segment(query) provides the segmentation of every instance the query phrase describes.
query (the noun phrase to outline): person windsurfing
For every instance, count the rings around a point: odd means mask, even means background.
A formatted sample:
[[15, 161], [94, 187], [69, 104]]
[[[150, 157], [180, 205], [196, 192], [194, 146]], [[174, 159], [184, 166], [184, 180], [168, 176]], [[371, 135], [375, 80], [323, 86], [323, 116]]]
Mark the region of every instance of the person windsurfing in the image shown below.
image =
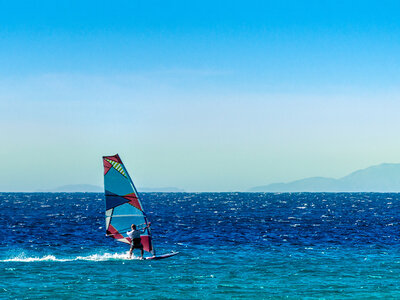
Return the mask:
[[141, 239], [140, 235], [145, 233], [145, 231], [150, 225], [150, 221], [147, 226], [141, 230], [138, 230], [135, 224], [132, 224], [131, 227], [132, 230], [127, 232], [127, 234], [131, 240], [131, 245], [129, 255], [130, 259], [132, 256], [133, 250], [136, 249], [140, 249], [141, 251], [141, 255], [140, 259], [143, 259], [144, 252], [142, 242], [141, 244]]

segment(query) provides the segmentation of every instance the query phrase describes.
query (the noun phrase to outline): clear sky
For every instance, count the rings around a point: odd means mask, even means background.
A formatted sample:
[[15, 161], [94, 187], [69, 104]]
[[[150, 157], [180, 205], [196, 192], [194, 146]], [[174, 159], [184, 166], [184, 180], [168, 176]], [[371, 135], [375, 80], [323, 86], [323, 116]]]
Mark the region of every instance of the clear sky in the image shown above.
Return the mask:
[[139, 1], [0, 1], [0, 154], [2, 158], [0, 177], [0, 191], [27, 191], [50, 188], [68, 184], [89, 184], [102, 185], [102, 155], [120, 154], [140, 191], [140, 187], [178, 187], [190, 191], [234, 191], [275, 182], [284, 182], [311, 176], [341, 177], [354, 170], [385, 162], [400, 163], [400, 1], [392, 1]]

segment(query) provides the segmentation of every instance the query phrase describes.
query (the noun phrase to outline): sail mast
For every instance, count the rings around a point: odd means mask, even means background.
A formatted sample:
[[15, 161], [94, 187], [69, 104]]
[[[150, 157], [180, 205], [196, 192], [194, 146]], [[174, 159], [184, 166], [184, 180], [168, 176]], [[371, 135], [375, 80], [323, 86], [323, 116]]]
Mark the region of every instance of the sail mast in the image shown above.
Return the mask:
[[[124, 165], [122, 164], [123, 167], [125, 172], [131, 183], [136, 194], [139, 201], [141, 202], [139, 199], [141, 199], [141, 198], [132, 179]], [[152, 240], [152, 236], [150, 227], [147, 228], [148, 233], [151, 238], [151, 242], [150, 240], [151, 246], [151, 251], [150, 251], [155, 257], [156, 253], [154, 248], [154, 244]], [[143, 210], [143, 213], [146, 227], [148, 224], [148, 222], [146, 213]], [[118, 155], [117, 153], [116, 155]]]

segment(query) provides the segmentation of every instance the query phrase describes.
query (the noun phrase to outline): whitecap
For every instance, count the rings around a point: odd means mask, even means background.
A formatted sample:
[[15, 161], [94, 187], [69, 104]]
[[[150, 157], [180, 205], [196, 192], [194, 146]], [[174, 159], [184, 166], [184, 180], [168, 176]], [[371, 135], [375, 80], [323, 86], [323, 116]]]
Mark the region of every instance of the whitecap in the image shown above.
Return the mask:
[[99, 261], [122, 260], [138, 260], [141, 258], [134, 256], [130, 259], [128, 251], [123, 253], [114, 253], [94, 254], [86, 256], [80, 256], [64, 258], [58, 258], [53, 255], [48, 255], [40, 257], [36, 256], [32, 257], [28, 257], [24, 255], [21, 255], [14, 257], [6, 259], [0, 260], [0, 262], [47, 262], [45, 261], [52, 262], [61, 262], [84, 261]]
[[41, 257], [26, 257], [22, 255], [20, 256], [19, 256], [3, 260], [0, 260], [0, 262], [32, 262], [51, 261], [58, 261], [63, 262], [68, 261], [72, 261], [72, 259], [58, 259], [54, 256], [53, 255], [49, 255]]

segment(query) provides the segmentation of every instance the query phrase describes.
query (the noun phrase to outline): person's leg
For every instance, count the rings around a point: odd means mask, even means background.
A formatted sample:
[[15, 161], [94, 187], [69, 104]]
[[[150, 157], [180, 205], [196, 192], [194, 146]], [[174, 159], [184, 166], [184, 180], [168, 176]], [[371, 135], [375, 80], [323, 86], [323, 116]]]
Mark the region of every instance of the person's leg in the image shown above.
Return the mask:
[[142, 247], [141, 249], [141, 257], [142, 259], [144, 255], [144, 251]]
[[132, 245], [131, 244], [129, 255], [130, 259], [132, 256], [134, 246]]

